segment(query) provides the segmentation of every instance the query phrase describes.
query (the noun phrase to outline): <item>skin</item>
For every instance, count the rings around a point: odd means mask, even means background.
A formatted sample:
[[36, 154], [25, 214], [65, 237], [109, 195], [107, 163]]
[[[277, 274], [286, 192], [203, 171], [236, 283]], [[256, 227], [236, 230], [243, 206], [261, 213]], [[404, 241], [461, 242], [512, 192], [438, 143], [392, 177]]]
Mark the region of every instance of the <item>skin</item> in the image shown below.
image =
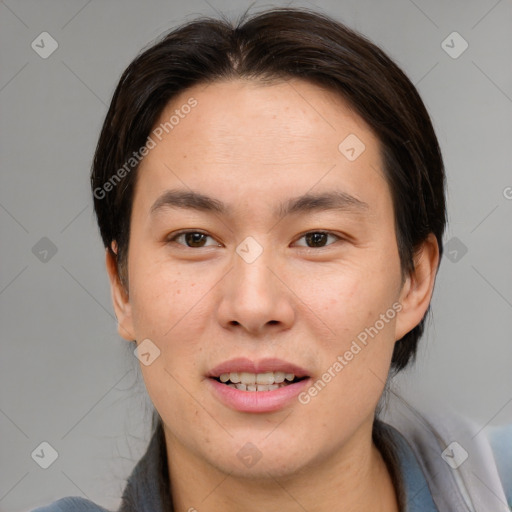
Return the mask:
[[[148, 337], [161, 351], [160, 357], [141, 369], [150, 398], [163, 420], [175, 510], [209, 511], [325, 511], [398, 511], [397, 498], [387, 469], [371, 438], [373, 416], [388, 374], [394, 343], [421, 321], [429, 305], [440, 254], [432, 234], [415, 255], [416, 270], [402, 279], [390, 192], [383, 173], [378, 140], [363, 120], [336, 95], [301, 80], [269, 84], [237, 80], [191, 87], [168, 105], [157, 124], [166, 120], [192, 96], [199, 103], [144, 159], [139, 167], [133, 207], [128, 255], [128, 291], [121, 285], [114, 260], [107, 251], [106, 261], [120, 336], [139, 343]], [[353, 340], [397, 302], [403, 308], [306, 406], [294, 400], [283, 409], [270, 413], [241, 413], [226, 406], [212, 395], [206, 373], [215, 366], [234, 357], [277, 357], [299, 365], [316, 381], [350, 346]], [[321, 192], [339, 189], [369, 204], [365, 211], [317, 211], [277, 218], [272, 212], [282, 201], [310, 192]], [[175, 188], [198, 191], [226, 203], [232, 210], [230, 215], [167, 207], [155, 216], [149, 215], [152, 204], [165, 190]], [[351, 162], [338, 149], [338, 144], [351, 133], [365, 143], [364, 153]], [[254, 262], [248, 263], [235, 252], [238, 245], [250, 235], [264, 250]], [[261, 458], [253, 467], [245, 467], [236, 454], [249, 441], [261, 452]], [[184, 228], [207, 233], [200, 244], [187, 243], [184, 237], [169, 242], [169, 236]], [[313, 246], [303, 235], [323, 229], [335, 234]]]

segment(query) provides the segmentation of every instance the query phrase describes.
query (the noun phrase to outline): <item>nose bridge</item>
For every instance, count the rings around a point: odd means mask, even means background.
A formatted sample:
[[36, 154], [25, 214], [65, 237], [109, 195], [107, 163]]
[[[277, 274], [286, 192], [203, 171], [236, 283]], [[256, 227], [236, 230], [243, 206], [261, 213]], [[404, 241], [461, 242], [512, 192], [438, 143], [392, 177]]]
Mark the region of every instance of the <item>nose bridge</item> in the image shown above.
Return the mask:
[[274, 257], [268, 243], [261, 243], [252, 237], [248, 237], [238, 245], [236, 249], [236, 254], [234, 258], [235, 286], [236, 288], [235, 293], [242, 301], [246, 300], [253, 302], [252, 307], [256, 308], [258, 306], [263, 309], [264, 305], [263, 302], [267, 303], [272, 302], [275, 297], [276, 290], [273, 282], [275, 278], [269, 269], [273, 264]]

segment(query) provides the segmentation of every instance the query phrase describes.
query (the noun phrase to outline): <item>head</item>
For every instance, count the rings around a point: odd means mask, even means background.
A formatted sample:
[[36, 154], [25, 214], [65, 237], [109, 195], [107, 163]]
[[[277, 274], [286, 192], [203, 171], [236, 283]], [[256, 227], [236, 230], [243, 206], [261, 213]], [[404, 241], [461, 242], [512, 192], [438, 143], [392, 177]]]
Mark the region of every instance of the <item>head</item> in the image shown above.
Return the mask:
[[[175, 450], [224, 471], [262, 477], [265, 471], [284, 476], [317, 463], [356, 440], [361, 426], [370, 424], [388, 375], [406, 367], [414, 358], [424, 326], [442, 250], [442, 238], [445, 225], [444, 172], [441, 154], [429, 116], [414, 86], [392, 60], [368, 40], [327, 17], [305, 10], [278, 9], [240, 21], [234, 28], [228, 21], [201, 19], [177, 28], [139, 55], [124, 72], [112, 98], [96, 150], [91, 179], [96, 213], [104, 245], [119, 333], [123, 338], [157, 347], [160, 356], [141, 368], [148, 393], [163, 423], [167, 440]], [[236, 407], [218, 390], [220, 378], [232, 358], [244, 358], [253, 364], [233, 363], [256, 373], [282, 369], [275, 359], [294, 365], [301, 394], [283, 405], [278, 400], [266, 410]], [[250, 441], [262, 454], [262, 465], [245, 467], [237, 453]]]

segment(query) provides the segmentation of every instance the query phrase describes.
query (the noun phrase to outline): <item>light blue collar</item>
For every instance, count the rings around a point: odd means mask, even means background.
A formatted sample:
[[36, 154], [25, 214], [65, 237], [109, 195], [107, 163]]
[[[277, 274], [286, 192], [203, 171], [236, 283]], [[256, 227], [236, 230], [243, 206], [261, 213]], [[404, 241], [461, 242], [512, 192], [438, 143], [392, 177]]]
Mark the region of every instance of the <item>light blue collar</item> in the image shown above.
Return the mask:
[[405, 494], [405, 503], [406, 507], [404, 512], [439, 512], [434, 503], [427, 481], [415, 456], [411, 448], [405, 438], [393, 427], [387, 424], [383, 424], [395, 444], [394, 448], [399, 459], [399, 469]]

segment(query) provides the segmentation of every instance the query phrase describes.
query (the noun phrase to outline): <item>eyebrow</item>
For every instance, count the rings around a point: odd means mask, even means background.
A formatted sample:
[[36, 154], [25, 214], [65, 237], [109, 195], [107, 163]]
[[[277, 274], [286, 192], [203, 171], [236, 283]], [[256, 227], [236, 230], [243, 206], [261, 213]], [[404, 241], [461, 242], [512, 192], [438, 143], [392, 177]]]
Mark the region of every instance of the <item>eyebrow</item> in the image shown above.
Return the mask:
[[[368, 204], [343, 191], [336, 190], [317, 194], [309, 193], [288, 200], [278, 206], [274, 213], [275, 216], [282, 217], [292, 214], [301, 214], [316, 211], [339, 210], [351, 213], [362, 213], [370, 209]], [[158, 212], [170, 208], [191, 209], [201, 211], [217, 213], [226, 216], [230, 215], [232, 209], [219, 200], [198, 192], [175, 189], [164, 191], [153, 204], [150, 209], [150, 214], [154, 215]]]

